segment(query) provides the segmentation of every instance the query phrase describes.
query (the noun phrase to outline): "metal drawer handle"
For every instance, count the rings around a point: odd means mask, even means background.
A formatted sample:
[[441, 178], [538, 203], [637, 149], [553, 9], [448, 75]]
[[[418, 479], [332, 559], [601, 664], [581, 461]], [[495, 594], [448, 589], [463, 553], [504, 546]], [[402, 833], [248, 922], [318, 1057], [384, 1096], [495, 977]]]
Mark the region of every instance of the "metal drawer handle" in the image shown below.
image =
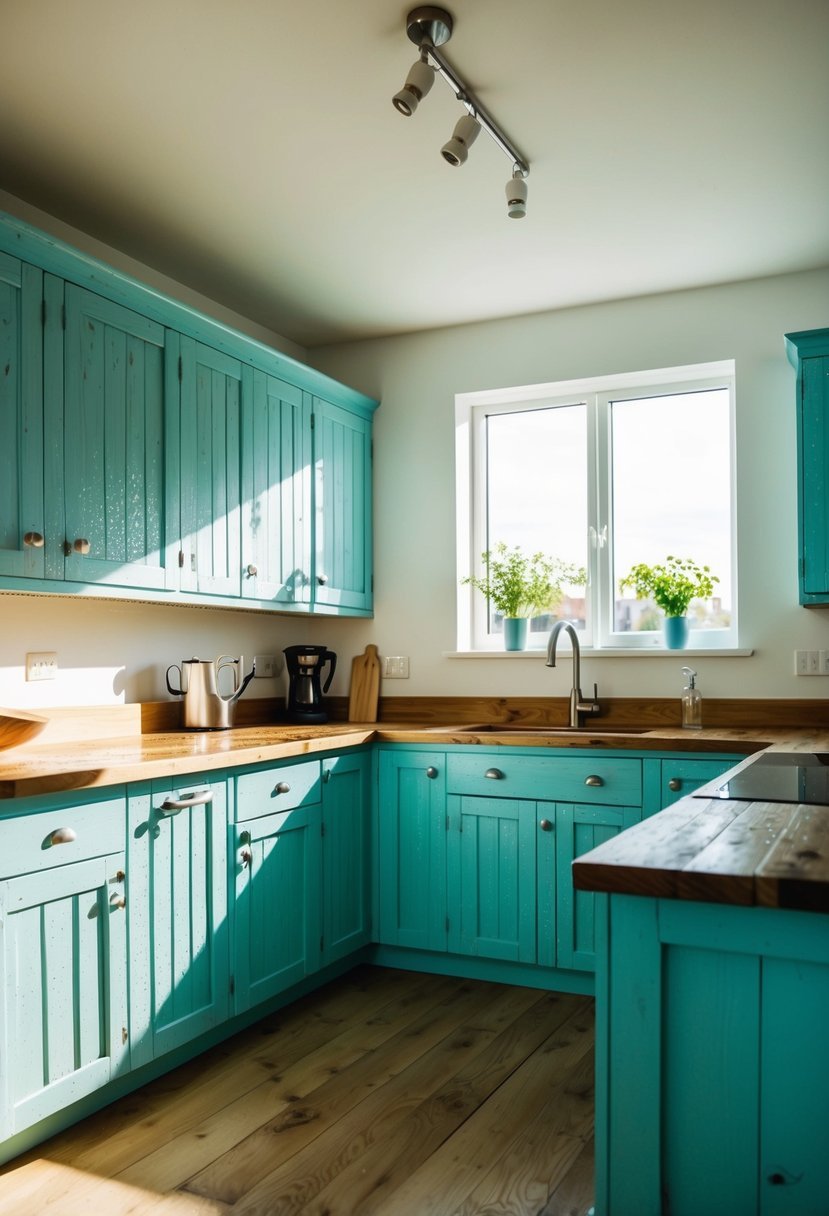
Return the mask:
[[275, 786], [274, 790], [274, 794], [285, 794], [290, 792], [290, 786], [288, 783], [281, 781]]
[[113, 893], [110, 897], [109, 903], [112, 909], [124, 909], [126, 905], [126, 899], [123, 894]]
[[675, 777], [668, 780], [668, 787], [670, 790], [675, 792], [681, 790], [682, 786], [682, 780]]
[[76, 832], [71, 828], [67, 827], [63, 827], [52, 832], [49, 838], [51, 846], [74, 842], [76, 839]]
[[430, 766], [425, 770], [427, 778], [433, 779], [437, 778], [438, 774], [438, 770], [435, 766]]
[[504, 773], [500, 770], [496, 768], [491, 768], [485, 771], [484, 777], [490, 779], [503, 779]]
[[585, 785], [591, 787], [600, 787], [604, 785], [604, 779], [597, 775], [589, 775], [585, 780]]
[[39, 548], [43, 547], [44, 543], [44, 536], [40, 533], [35, 531], [25, 532], [23, 539], [24, 546], [28, 547]]
[[182, 810], [211, 803], [213, 799], [213, 790], [207, 790], [192, 794], [180, 800], [166, 799], [159, 809], [160, 814], [170, 816], [178, 813]]
[[541, 820], [539, 825], [541, 829], [546, 832], [549, 832], [553, 830], [553, 824], [551, 820], [545, 818]]

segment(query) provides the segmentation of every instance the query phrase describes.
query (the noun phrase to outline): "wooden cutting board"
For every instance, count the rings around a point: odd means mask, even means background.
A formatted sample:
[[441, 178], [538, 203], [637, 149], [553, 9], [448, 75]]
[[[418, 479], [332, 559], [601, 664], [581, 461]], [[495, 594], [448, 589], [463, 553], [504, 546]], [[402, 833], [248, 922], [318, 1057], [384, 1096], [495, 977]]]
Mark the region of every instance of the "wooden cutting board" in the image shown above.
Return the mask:
[[380, 662], [376, 645], [369, 644], [362, 655], [357, 656], [352, 660], [348, 715], [348, 722], [372, 723], [377, 721], [380, 681]]
[[37, 714], [21, 710], [0, 708], [0, 748], [12, 747], [20, 744], [40, 733], [47, 724], [48, 719]]

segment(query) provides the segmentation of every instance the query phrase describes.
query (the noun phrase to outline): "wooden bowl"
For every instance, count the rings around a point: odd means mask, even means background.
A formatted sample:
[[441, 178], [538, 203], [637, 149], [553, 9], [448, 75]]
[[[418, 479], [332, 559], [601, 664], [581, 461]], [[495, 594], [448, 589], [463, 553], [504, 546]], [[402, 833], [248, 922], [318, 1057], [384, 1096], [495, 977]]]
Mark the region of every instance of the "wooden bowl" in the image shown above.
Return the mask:
[[0, 749], [12, 747], [23, 743], [39, 734], [47, 724], [48, 719], [40, 715], [21, 710], [0, 708]]

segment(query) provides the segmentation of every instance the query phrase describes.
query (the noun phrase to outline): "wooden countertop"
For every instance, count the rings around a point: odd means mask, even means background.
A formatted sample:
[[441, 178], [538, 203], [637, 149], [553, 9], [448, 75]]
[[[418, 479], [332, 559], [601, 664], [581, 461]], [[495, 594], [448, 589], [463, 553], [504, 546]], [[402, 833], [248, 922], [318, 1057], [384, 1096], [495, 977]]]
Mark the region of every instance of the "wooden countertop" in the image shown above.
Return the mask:
[[367, 724], [332, 722], [321, 726], [249, 725], [218, 732], [167, 730], [102, 737], [105, 724], [91, 725], [82, 738], [66, 738], [58, 732], [51, 741], [29, 743], [0, 752], [0, 799], [103, 786], [282, 760], [377, 741], [424, 744], [438, 747], [457, 744], [496, 748], [501, 746], [750, 753], [770, 746], [785, 750], [829, 750], [829, 730], [712, 729], [693, 732], [667, 726], [641, 732], [622, 729], [578, 731], [494, 725], [441, 726], [386, 722]]

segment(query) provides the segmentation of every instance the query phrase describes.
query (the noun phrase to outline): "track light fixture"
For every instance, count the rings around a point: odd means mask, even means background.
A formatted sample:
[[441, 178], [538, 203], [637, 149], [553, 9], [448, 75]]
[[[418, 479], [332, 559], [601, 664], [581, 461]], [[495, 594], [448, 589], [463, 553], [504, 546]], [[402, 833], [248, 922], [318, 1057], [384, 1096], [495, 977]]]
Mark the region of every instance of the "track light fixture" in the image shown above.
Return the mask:
[[392, 99], [395, 108], [406, 117], [411, 116], [432, 85], [435, 75], [439, 74], [449, 85], [467, 112], [457, 123], [450, 139], [440, 150], [447, 163], [457, 167], [466, 161], [469, 148], [481, 130], [485, 130], [513, 165], [512, 175], [507, 185], [508, 215], [514, 219], [526, 215], [528, 163], [438, 49], [452, 37], [453, 19], [446, 9], [430, 6], [421, 6], [408, 13], [406, 26], [408, 38], [420, 48], [420, 58], [411, 68], [404, 86]]

